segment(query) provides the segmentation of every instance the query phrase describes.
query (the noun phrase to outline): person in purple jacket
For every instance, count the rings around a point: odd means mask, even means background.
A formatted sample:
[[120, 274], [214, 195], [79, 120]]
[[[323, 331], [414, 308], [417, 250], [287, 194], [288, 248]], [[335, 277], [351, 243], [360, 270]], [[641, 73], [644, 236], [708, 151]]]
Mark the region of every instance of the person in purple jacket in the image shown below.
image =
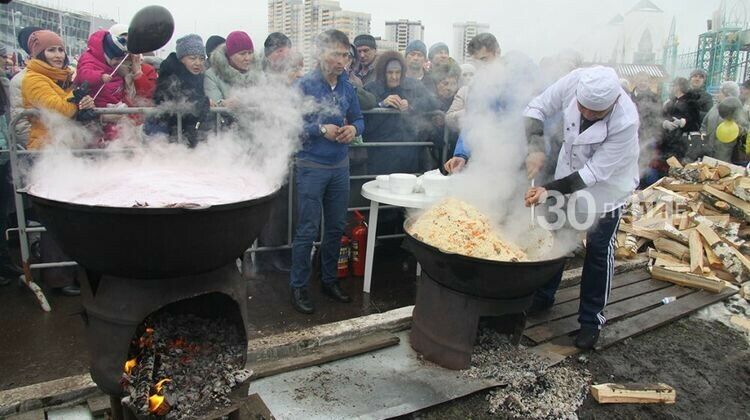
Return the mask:
[[350, 44], [347, 36], [339, 30], [327, 30], [316, 38], [316, 50], [317, 66], [299, 81], [299, 87], [305, 95], [313, 97], [318, 104], [316, 112], [306, 115], [301, 149], [296, 156], [296, 187], [299, 218], [292, 246], [292, 266], [290, 280], [292, 306], [299, 312], [309, 314], [314, 312], [314, 304], [310, 297], [308, 288], [311, 269], [311, 248], [320, 228], [321, 210], [325, 219], [320, 248], [323, 293], [340, 302], [350, 302], [351, 298], [342, 291], [337, 281], [337, 262], [339, 257], [340, 241], [345, 228], [350, 185], [349, 159], [348, 155], [349, 143], [364, 131], [364, 121], [355, 89], [349, 81], [345, 70], [349, 60]]

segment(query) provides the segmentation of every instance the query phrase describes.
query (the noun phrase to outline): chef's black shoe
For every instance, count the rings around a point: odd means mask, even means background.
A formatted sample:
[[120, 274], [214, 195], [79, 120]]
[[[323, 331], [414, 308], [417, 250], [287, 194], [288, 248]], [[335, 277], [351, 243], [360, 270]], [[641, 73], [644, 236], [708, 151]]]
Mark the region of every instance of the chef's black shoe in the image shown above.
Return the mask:
[[314, 305], [310, 297], [308, 289], [305, 286], [300, 288], [291, 288], [291, 302], [294, 309], [301, 313], [306, 314], [312, 314], [314, 311]]
[[323, 283], [321, 288], [321, 292], [326, 295], [340, 302], [345, 303], [349, 303], [352, 299], [348, 295], [344, 294], [340, 287], [338, 282], [335, 281], [329, 285]]
[[597, 342], [600, 334], [600, 330], [596, 327], [586, 326], [582, 326], [576, 338], [574, 343], [577, 348], [585, 350], [589, 350], [593, 349]]

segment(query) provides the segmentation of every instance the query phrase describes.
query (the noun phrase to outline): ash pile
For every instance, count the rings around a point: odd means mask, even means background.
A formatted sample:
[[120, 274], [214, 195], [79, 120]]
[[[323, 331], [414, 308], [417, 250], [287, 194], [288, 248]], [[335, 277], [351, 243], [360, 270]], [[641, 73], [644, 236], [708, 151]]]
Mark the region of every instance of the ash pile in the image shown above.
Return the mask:
[[549, 366], [543, 360], [519, 346], [512, 345], [506, 335], [500, 334], [490, 328], [482, 328], [472, 356], [471, 367], [462, 373], [473, 378], [493, 379], [505, 384], [492, 390], [487, 396], [489, 413], [507, 418], [543, 419], [550, 418], [577, 418], [576, 411], [581, 405], [586, 397], [591, 376], [587, 370], [578, 369], [563, 365]]
[[174, 314], [162, 312], [145, 319], [131, 346], [129, 359], [125, 365], [122, 382], [125, 395], [121, 403], [139, 417], [174, 419], [194, 418], [211, 411], [231, 404], [230, 393], [249, 379], [253, 372], [244, 369], [243, 363], [247, 345], [236, 325], [225, 319], [204, 319], [191, 314]]

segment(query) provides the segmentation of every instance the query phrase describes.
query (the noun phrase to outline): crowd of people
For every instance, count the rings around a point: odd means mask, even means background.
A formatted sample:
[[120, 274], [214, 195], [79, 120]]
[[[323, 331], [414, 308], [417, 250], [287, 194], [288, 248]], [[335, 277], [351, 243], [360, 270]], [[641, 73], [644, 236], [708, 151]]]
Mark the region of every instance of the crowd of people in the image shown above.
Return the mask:
[[[270, 33], [258, 52], [252, 38], [242, 30], [204, 40], [194, 33], [177, 38], [175, 50], [162, 61], [151, 54], [128, 54], [128, 25], [118, 24], [90, 35], [87, 50], [72, 63], [61, 36], [45, 28], [31, 27], [18, 31], [18, 43], [27, 54], [24, 67], [2, 79], [2, 125], [26, 109], [45, 110], [82, 122], [95, 131], [93, 148], [117, 139], [125, 122], [140, 129], [146, 136], [160, 134], [177, 139], [178, 117], [167, 112], [147, 118], [117, 115], [99, 116], [89, 111], [94, 108], [149, 107], [171, 102], [184, 104], [180, 137], [189, 148], [206, 139], [211, 131], [234, 123], [231, 114], [217, 120], [209, 111], [216, 106], [236, 110], [243, 94], [268, 76], [312, 98], [326, 111], [306, 114], [300, 148], [295, 157], [297, 220], [292, 247], [290, 277], [292, 304], [299, 312], [312, 313], [315, 308], [309, 293], [312, 243], [320, 236], [321, 277], [323, 292], [344, 303], [350, 300], [337, 284], [336, 271], [340, 239], [346, 227], [351, 173], [359, 170], [362, 174], [415, 173], [440, 167], [450, 174], [460, 172], [471, 160], [464, 124], [484, 86], [477, 86], [478, 75], [490, 67], [505, 66], [506, 83], [493, 87], [491, 108], [499, 115], [511, 113], [520, 115], [534, 96], [553, 88], [558, 79], [572, 73], [576, 82], [586, 79], [574, 70], [584, 65], [579, 53], [564, 51], [537, 64], [519, 52], [502, 55], [498, 40], [490, 33], [477, 34], [468, 44], [469, 61], [459, 66], [445, 43], [439, 42], [429, 48], [419, 39], [409, 43], [403, 54], [396, 51], [379, 51], [375, 37], [363, 33], [352, 40], [336, 29], [318, 35], [307, 74], [302, 52], [282, 33]], [[750, 83], [724, 82], [715, 98], [706, 91], [706, 71], [694, 70], [688, 78], [674, 78], [666, 103], [662, 101], [658, 83], [644, 73], [631, 82], [618, 79], [618, 97], [625, 93], [637, 109], [642, 187], [667, 173], [666, 159], [672, 156], [687, 162], [706, 155], [737, 164], [747, 164], [745, 136], [750, 128]], [[534, 174], [554, 179], [557, 153], [565, 153], [562, 112], [541, 117], [526, 109], [531, 118], [529, 139], [543, 138], [544, 146], [529, 143], [530, 156], [525, 162]], [[48, 146], [51, 138], [41, 117], [23, 117], [13, 127], [19, 145], [36, 151]], [[2, 231], [7, 227], [13, 203], [7, 152], [0, 155], [2, 167]], [[348, 145], [359, 142], [430, 142], [434, 147], [382, 147], [362, 153]], [[2, 241], [0, 277], [7, 280], [21, 273], [9, 258], [7, 243]], [[597, 103], [580, 117], [592, 119], [585, 127], [594, 127], [619, 100], [615, 98], [607, 108], [597, 110]], [[589, 185], [589, 179], [573, 177], [562, 184], [557, 181], [545, 185], [568, 191], [576, 185]], [[740, 129], [732, 139], [718, 129], [724, 121], [734, 121]], [[78, 291], [73, 283], [60, 285], [62, 293], [75, 295]], [[539, 107], [552, 107], [552, 101], [536, 98]], [[524, 96], [517, 93], [519, 86], [533, 86]], [[321, 216], [325, 218], [324, 232], [319, 233]], [[380, 107], [392, 112], [365, 112]], [[7, 139], [2, 137], [0, 147], [7, 148]], [[442, 149], [447, 147], [448, 159], [444, 161]]]

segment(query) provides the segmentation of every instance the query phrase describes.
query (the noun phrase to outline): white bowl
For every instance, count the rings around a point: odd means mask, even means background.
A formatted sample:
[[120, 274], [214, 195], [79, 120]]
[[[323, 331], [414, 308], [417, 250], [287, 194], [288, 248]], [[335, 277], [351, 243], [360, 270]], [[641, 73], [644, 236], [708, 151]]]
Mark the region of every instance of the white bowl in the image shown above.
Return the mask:
[[389, 188], [389, 176], [387, 175], [377, 175], [376, 180], [378, 188], [386, 190], [390, 189]]
[[389, 187], [391, 192], [395, 194], [407, 195], [413, 192], [417, 182], [417, 177], [412, 174], [395, 173], [389, 176]]
[[441, 197], [446, 195], [450, 192], [451, 182], [451, 178], [438, 173], [437, 174], [431, 173], [427, 173], [422, 178], [422, 187], [424, 190], [426, 196], [433, 197]]

